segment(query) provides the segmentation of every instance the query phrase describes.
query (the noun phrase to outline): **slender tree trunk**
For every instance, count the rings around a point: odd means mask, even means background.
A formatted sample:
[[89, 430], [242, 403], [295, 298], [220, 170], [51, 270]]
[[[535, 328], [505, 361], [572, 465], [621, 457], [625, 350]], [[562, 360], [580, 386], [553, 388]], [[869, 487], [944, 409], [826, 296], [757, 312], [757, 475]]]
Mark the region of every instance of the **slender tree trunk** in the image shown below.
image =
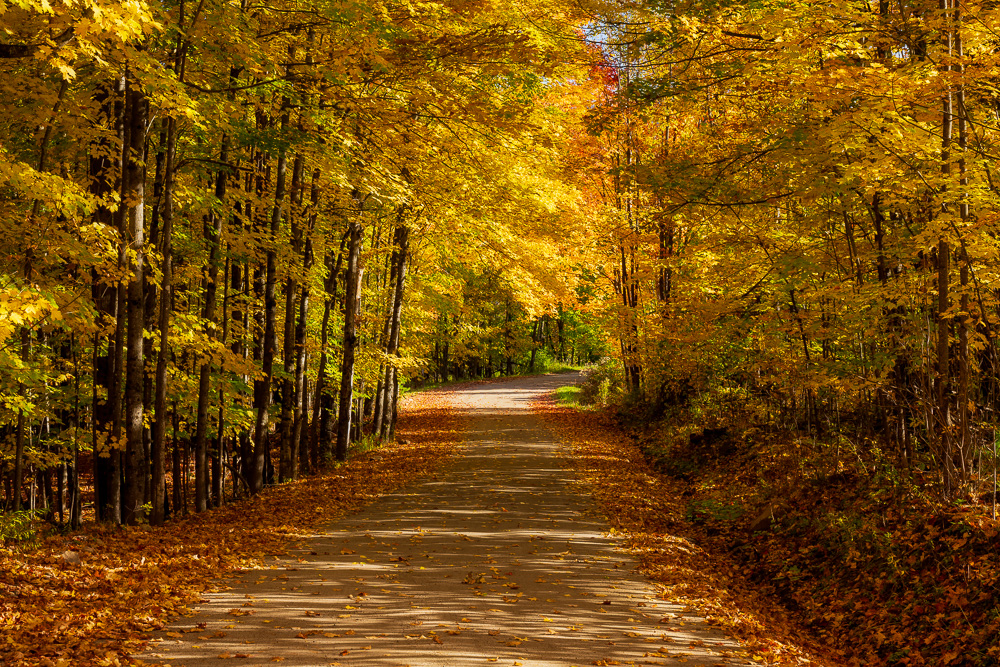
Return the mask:
[[180, 515], [182, 504], [182, 475], [181, 446], [178, 432], [179, 430], [179, 415], [177, 402], [173, 401], [171, 410], [172, 426], [172, 480], [171, 491], [173, 510], [175, 514]]
[[[213, 483], [212, 497], [214, 506], [218, 507], [224, 504], [224, 470], [223, 459], [225, 455], [225, 426], [224, 422], [225, 412], [225, 394], [224, 387], [220, 386], [218, 404], [218, 414], [216, 455], [213, 461], [212, 479]], [[229, 279], [231, 262], [228, 251], [223, 273], [224, 292], [223, 296], [222, 315], [223, 328], [221, 341], [223, 346], [228, 344], [230, 324], [229, 307], [231, 282]]]
[[164, 160], [164, 185], [162, 215], [162, 238], [161, 283], [158, 324], [160, 340], [156, 366], [154, 410], [155, 419], [151, 447], [152, 469], [152, 509], [150, 519], [151, 525], [161, 525], [165, 520], [165, 440], [168, 416], [166, 406], [167, 382], [167, 369], [170, 353], [169, 341], [170, 315], [173, 306], [172, 267], [172, 237], [174, 174], [176, 139], [176, 119], [171, 117], [167, 122], [166, 152]]
[[309, 276], [314, 262], [312, 235], [317, 219], [317, 210], [319, 198], [319, 169], [312, 173], [310, 208], [307, 235], [303, 252], [303, 274], [305, 278], [300, 293], [298, 320], [295, 333], [295, 379], [294, 440], [298, 456], [298, 468], [304, 473], [309, 471], [310, 463], [307, 422], [308, 415], [306, 370], [308, 358], [306, 346], [307, 338], [307, 327], [311, 293]]
[[[264, 488], [265, 470], [269, 461], [269, 448], [268, 437], [269, 417], [268, 413], [271, 403], [271, 389], [276, 341], [276, 248], [284, 204], [287, 166], [286, 150], [283, 145], [279, 150], [276, 171], [275, 197], [270, 219], [270, 236], [267, 253], [264, 292], [264, 334], [262, 356], [262, 370], [264, 378], [256, 383], [256, 406], [257, 412], [255, 428], [254, 453], [254, 463], [251, 484], [251, 492], [257, 494]], [[282, 133], [288, 126], [288, 113], [286, 108], [283, 112], [281, 123]]]
[[143, 438], [144, 320], [144, 233], [145, 183], [144, 154], [147, 120], [147, 103], [143, 91], [136, 85], [130, 85], [128, 97], [129, 129], [128, 153], [126, 162], [128, 233], [127, 239], [130, 247], [131, 273], [128, 288], [128, 348], [125, 384], [126, 416], [125, 422], [126, 438], [125, 482], [123, 512], [123, 522], [133, 525], [141, 518], [147, 463], [145, 459]]
[[388, 358], [391, 353], [391, 341], [395, 294], [396, 290], [396, 279], [400, 257], [400, 235], [407, 233], [402, 222], [406, 207], [402, 207], [399, 214], [393, 241], [393, 250], [390, 257], [388, 284], [390, 292], [382, 332], [382, 344], [387, 360], [381, 367], [375, 395], [373, 423], [373, 433], [379, 434], [379, 439], [383, 438], [383, 424], [386, 414], [386, 407], [390, 393], [388, 381], [391, 374]]
[[450, 344], [448, 340], [445, 340], [442, 345], [441, 356], [441, 368], [440, 373], [442, 382], [449, 382], [450, 364]]
[[938, 245], [938, 309], [937, 370], [936, 394], [938, 414], [938, 428], [940, 435], [942, 462], [944, 478], [945, 493], [950, 494], [952, 490], [952, 451], [950, 402], [949, 389], [950, 382], [949, 357], [950, 320], [947, 315], [949, 304], [949, 277], [950, 253], [949, 244], [942, 239]]
[[[398, 358], [401, 332], [401, 317], [408, 260], [409, 240], [409, 229], [404, 225], [399, 225], [396, 234], [398, 257], [394, 267], [396, 273], [393, 277], [394, 287], [391, 316], [391, 322], [387, 355]], [[383, 440], [391, 438], [394, 433], [397, 410], [399, 382], [398, 381], [398, 367], [390, 361], [387, 365], [386, 374], [383, 381], [385, 386], [386, 400], [383, 409], [385, 414], [379, 429], [379, 438]]]
[[[200, 367], [195, 444], [195, 494], [196, 512], [206, 511], [209, 503], [209, 481], [207, 437], [209, 398], [211, 386], [211, 360], [205, 360]], [[206, 333], [209, 338], [215, 338], [215, 318], [218, 287], [218, 267], [220, 260], [220, 247], [225, 217], [220, 211], [213, 211], [205, 228], [209, 249], [209, 253], [203, 310], [202, 314], [206, 329]], [[214, 194], [219, 205], [224, 204], [226, 196], [228, 172], [228, 167], [222, 166], [216, 174]], [[225, 164], [229, 158], [229, 136], [223, 134], [220, 151], [220, 163]]]
[[[24, 451], [25, 439], [25, 433], [27, 426], [27, 420], [23, 408], [18, 410], [15, 452], [13, 488], [13, 509], [16, 513], [21, 510], [22, 498]], [[29, 359], [30, 339], [30, 331], [24, 327], [21, 332], [21, 357], [23, 363]], [[23, 397], [25, 391], [23, 383], [18, 382], [19, 392]]]
[[336, 458], [341, 461], [346, 460], [350, 439], [352, 414], [355, 355], [357, 343], [356, 334], [356, 324], [363, 271], [360, 265], [360, 259], [362, 228], [360, 222], [354, 220], [349, 223], [349, 240], [347, 264], [345, 314], [343, 341], [342, 373], [339, 400], [337, 440], [336, 445]]
[[[93, 395], [92, 422], [95, 507], [98, 521], [120, 523], [120, 452], [116, 439], [120, 402], [120, 374], [121, 324], [125, 323], [118, 306], [123, 287], [119, 282], [107, 283], [95, 271], [92, 276], [92, 293], [103, 332], [95, 335], [93, 350]], [[119, 77], [109, 84], [99, 87], [95, 97], [101, 110], [98, 122], [107, 126], [114, 136], [103, 139], [94, 146], [89, 163], [90, 192], [100, 202], [93, 216], [94, 224], [115, 227], [122, 238], [121, 215], [111, 211], [106, 202], [119, 184], [122, 171], [122, 152], [119, 145], [124, 142], [123, 99], [125, 78]], [[101, 340], [107, 338], [107, 354], [100, 354]], [[123, 264], [125, 255], [119, 248], [119, 264]], [[105, 389], [105, 398], [101, 400], [99, 388]], [[119, 150], [113, 149], [117, 140]]]
[[339, 275], [343, 265], [344, 253], [350, 234], [348, 230], [342, 238], [335, 262], [331, 262], [329, 256], [326, 262], [328, 273], [324, 287], [326, 294], [324, 313], [321, 326], [321, 338], [319, 366], [315, 386], [312, 425], [312, 448], [315, 453], [314, 466], [325, 466], [333, 457], [334, 453], [331, 440], [328, 436], [328, 429], [324, 429], [324, 423], [329, 424], [331, 420], [331, 413], [334, 407], [333, 401], [326, 391], [326, 373], [328, 358], [329, 323], [333, 308], [337, 301]]
[[669, 314], [669, 305], [672, 289], [672, 268], [669, 263], [673, 254], [675, 231], [673, 221], [668, 221], [665, 217], [658, 221], [659, 260], [661, 264], [657, 270], [657, 298], [661, 305], [663, 315]]
[[[294, 266], [289, 268], [285, 286], [285, 302], [282, 358], [285, 374], [281, 384], [281, 414], [279, 424], [280, 442], [279, 481], [295, 480], [296, 476], [296, 449], [293, 440], [293, 404], [296, 400], [294, 379], [296, 359], [295, 352], [296, 311], [299, 283]], [[293, 253], [297, 257], [302, 251], [302, 232], [298, 217], [294, 212], [300, 202], [301, 178], [304, 161], [302, 156], [296, 156], [293, 165], [291, 184], [292, 215], [291, 220]]]
[[[959, 345], [960, 364], [959, 409], [961, 432], [960, 436], [961, 448], [963, 481], [967, 481], [970, 475], [974, 453], [972, 435], [970, 428], [970, 376], [974, 371], [972, 367], [975, 363], [970, 354], [969, 340], [970, 300], [968, 288], [971, 269], [968, 253], [963, 246], [960, 279], [962, 287]], [[959, 211], [962, 222], [966, 224], [970, 217], [969, 199], [966, 191], [969, 184], [966, 152], [968, 148], [968, 121], [964, 83], [964, 46], [962, 36], [962, 19], [960, 7], [956, 1], [955, 6], [955, 51], [958, 63], [952, 68], [960, 74], [956, 97], [958, 112], [959, 152], [958, 164], [961, 188]]]
[[390, 440], [394, 439], [398, 420], [398, 403], [400, 387], [398, 373], [397, 369], [393, 369], [393, 374], [392, 378], [393, 382], [391, 401], [391, 410], [387, 438]]
[[[937, 380], [936, 393], [942, 462], [945, 496], [951, 495], [953, 489], [953, 475], [951, 424], [949, 388], [950, 383], [949, 352], [951, 322], [947, 314], [949, 303], [950, 246], [942, 235], [938, 244], [938, 276], [937, 281], [938, 301]], [[946, 176], [951, 173], [950, 150], [953, 131], [953, 97], [950, 85], [942, 97], [942, 173]], [[953, 36], [949, 26], [945, 34], [945, 44], [946, 54], [950, 59], [953, 51]], [[950, 0], [940, 0], [940, 8], [944, 12], [946, 21], [950, 23]], [[950, 71], [950, 64], [945, 64], [944, 71]]]
[[70, 507], [70, 528], [75, 529], [80, 528], [82, 517], [82, 504], [80, 494], [80, 447], [79, 443], [80, 429], [82, 423], [80, 405], [80, 376], [82, 371], [80, 367], [75, 334], [71, 331], [69, 341], [74, 372], [75, 398], [73, 425], [74, 430], [72, 455], [73, 455], [72, 475], [70, 481], [71, 502]]

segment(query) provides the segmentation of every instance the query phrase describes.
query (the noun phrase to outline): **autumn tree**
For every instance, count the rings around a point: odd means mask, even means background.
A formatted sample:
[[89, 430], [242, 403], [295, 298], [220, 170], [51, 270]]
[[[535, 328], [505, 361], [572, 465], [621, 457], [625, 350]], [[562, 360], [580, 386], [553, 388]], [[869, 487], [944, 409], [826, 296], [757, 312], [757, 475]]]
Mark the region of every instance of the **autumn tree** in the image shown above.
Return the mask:
[[557, 53], [569, 22], [568, 8], [482, 4], [469, 13], [461, 2], [412, 7], [395, 3], [305, 5], [283, 2], [263, 7], [214, 1], [151, 3], [21, 3], [2, 16], [8, 37], [0, 47], [5, 87], [14, 104], [3, 122], [3, 350], [2, 425], [6, 508], [28, 506], [81, 518], [80, 457], [90, 457], [96, 518], [111, 523], [161, 522], [179, 512], [202, 510], [349, 455], [352, 443], [369, 433], [384, 440], [393, 434], [401, 374], [417, 369], [408, 340], [422, 316], [411, 307], [463, 246], [491, 249], [491, 263], [512, 259], [522, 265], [510, 280], [511, 312], [541, 313], [555, 305], [556, 272], [542, 268], [545, 228], [555, 221], [555, 201], [570, 202], [570, 193], [553, 198], [537, 191], [556, 180], [531, 180], [529, 156], [552, 148], [536, 138], [546, 78], [560, 76]]

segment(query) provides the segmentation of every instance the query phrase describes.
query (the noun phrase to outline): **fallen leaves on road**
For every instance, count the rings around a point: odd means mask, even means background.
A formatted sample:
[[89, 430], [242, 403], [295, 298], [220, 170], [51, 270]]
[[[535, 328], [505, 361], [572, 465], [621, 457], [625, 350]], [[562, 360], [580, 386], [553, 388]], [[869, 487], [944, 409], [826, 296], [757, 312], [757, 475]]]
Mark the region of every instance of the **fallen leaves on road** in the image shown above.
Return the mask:
[[750, 649], [755, 662], [768, 665], [835, 664], [821, 657], [824, 649], [777, 607], [741, 578], [735, 565], [727, 557], [709, 552], [687, 536], [680, 483], [656, 473], [646, 462], [640, 450], [599, 414], [579, 411], [559, 405], [550, 397], [533, 404], [533, 408], [550, 423], [568, 446], [568, 464], [574, 467], [583, 483], [605, 513], [614, 532], [622, 536], [626, 546], [639, 562], [642, 572], [661, 585], [665, 599], [690, 607], [740, 640]]
[[[436, 471], [461, 439], [460, 420], [443, 408], [438, 391], [407, 396], [399, 434], [401, 441], [359, 455], [326, 474], [266, 489], [262, 495], [201, 514], [182, 517], [160, 528], [109, 528], [92, 524], [72, 536], [48, 538], [37, 550], [26, 553], [0, 546], [0, 665], [79, 665], [112, 666], [130, 663], [128, 655], [140, 649], [150, 632], [195, 604], [216, 578], [241, 569], [257, 568], [285, 553], [290, 542], [420, 476]], [[253, 614], [253, 609], [233, 609], [233, 615]], [[248, 654], [226, 654], [226, 658], [247, 658]], [[64, 558], [67, 551], [80, 558]]]

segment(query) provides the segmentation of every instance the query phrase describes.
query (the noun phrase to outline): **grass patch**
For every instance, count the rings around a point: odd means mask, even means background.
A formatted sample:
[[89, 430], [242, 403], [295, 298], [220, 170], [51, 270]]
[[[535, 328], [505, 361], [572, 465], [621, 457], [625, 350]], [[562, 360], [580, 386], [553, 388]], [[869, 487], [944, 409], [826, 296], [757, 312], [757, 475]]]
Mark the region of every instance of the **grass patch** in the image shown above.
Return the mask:
[[512, 380], [520, 378], [582, 371], [586, 366], [580, 365], [572, 365], [561, 362], [550, 362], [542, 364], [537, 364], [534, 372], [523, 371], [510, 375], [496, 374], [490, 377], [463, 377], [449, 380], [445, 382], [421, 382], [414, 384], [411, 379], [400, 386], [400, 395], [414, 394], [420, 392], [463, 386], [483, 382], [494, 382]]
[[562, 362], [554, 361], [547, 364], [543, 370], [538, 371], [533, 374], [543, 374], [562, 373], [578, 371], [582, 370], [586, 366], [580, 365], [572, 365]]
[[582, 388], [576, 385], [568, 385], [556, 389], [555, 394], [556, 399], [559, 405], [579, 409], [583, 407], [581, 401]]

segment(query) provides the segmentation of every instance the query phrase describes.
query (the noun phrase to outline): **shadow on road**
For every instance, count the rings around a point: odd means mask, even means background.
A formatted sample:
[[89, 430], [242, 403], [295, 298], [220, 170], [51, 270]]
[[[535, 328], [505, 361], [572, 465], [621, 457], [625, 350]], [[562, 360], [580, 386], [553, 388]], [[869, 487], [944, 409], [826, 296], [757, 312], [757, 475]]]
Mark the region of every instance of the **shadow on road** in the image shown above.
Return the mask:
[[214, 665], [231, 658], [243, 664], [322, 665], [589, 665], [593, 664], [694, 665], [746, 664], [735, 657], [739, 647], [703, 621], [660, 599], [607, 532], [608, 526], [559, 461], [558, 443], [529, 406], [540, 396], [575, 379], [567, 374], [475, 386], [447, 396], [469, 421], [468, 443], [447, 470], [382, 499], [319, 535], [311, 536], [274, 569], [246, 572], [224, 592], [209, 595], [196, 616], [181, 624], [140, 658], [177, 665]]

